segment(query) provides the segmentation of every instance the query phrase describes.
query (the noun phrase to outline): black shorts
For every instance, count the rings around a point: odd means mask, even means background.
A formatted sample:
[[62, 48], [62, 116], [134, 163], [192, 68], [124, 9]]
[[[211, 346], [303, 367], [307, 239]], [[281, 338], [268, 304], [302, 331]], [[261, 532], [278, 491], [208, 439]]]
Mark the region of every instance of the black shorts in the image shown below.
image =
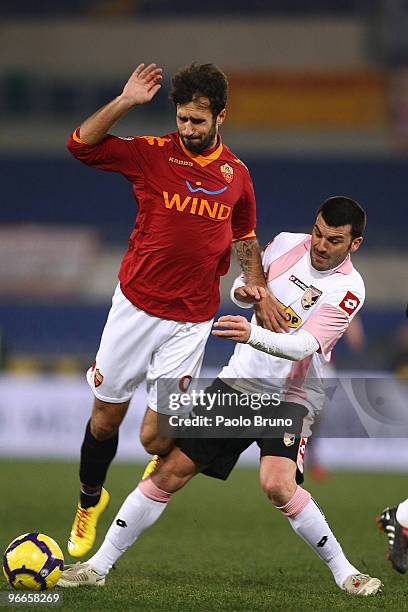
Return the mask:
[[[296, 482], [300, 485], [303, 481], [303, 460], [307, 439], [300, 436], [303, 420], [307, 413], [306, 408], [302, 405], [289, 402], [282, 402], [279, 407], [284, 411], [286, 405], [291, 414], [298, 413], [297, 425], [292, 432], [283, 432], [282, 436], [273, 438], [185, 438], [176, 440], [176, 445], [193, 461], [203, 467], [202, 473], [211, 477], [226, 480], [243, 452], [256, 441], [260, 449], [260, 457], [269, 456], [286, 457], [295, 462], [297, 467]], [[211, 386], [212, 389], [216, 388], [231, 393], [231, 388], [217, 378]]]

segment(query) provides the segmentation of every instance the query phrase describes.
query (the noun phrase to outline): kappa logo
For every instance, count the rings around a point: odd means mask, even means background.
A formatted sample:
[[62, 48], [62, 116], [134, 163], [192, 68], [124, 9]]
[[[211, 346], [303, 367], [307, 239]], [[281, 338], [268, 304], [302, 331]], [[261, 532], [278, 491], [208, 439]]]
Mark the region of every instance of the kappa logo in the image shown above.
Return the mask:
[[284, 434], [283, 441], [285, 445], [285, 446], [289, 447], [293, 445], [294, 445], [296, 437], [295, 434], [293, 434], [285, 432]]
[[104, 379], [104, 376], [100, 373], [99, 369], [96, 368], [94, 372], [94, 385], [95, 387], [99, 387], [102, 383]]
[[179, 159], [171, 156], [169, 156], [168, 161], [182, 166], [188, 166], [193, 167], [194, 165], [192, 161], [182, 160]]
[[310, 285], [310, 287], [306, 290], [301, 299], [301, 304], [303, 308], [307, 310], [313, 307], [322, 294], [323, 292]]
[[352, 292], [348, 291], [339, 305], [341, 309], [345, 311], [347, 314], [351, 315], [356, 309], [359, 305], [360, 303], [360, 299], [355, 295]]
[[233, 179], [234, 175], [234, 171], [232, 167], [227, 163], [223, 164], [225, 165], [220, 166], [220, 170], [223, 176], [227, 183], [231, 183]]

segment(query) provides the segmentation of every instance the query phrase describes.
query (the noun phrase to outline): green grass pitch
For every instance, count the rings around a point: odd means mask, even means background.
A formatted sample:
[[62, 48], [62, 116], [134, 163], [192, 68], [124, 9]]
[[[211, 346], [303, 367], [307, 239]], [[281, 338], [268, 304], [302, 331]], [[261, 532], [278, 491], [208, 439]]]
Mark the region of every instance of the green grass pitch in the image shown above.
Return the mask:
[[[105, 588], [82, 588], [63, 591], [64, 603], [60, 610], [73, 611], [186, 611], [245, 610], [249, 611], [358, 610], [408, 610], [408, 577], [396, 574], [385, 559], [386, 539], [375, 527], [375, 516], [386, 505], [395, 503], [407, 494], [407, 479], [405, 475], [332, 472], [324, 483], [304, 482], [323, 510], [349, 558], [363, 571], [381, 578], [385, 584], [382, 595], [366, 598], [353, 598], [338, 589], [326, 567], [294, 533], [286, 520], [273, 509], [259, 488], [257, 470], [252, 468], [238, 468], [226, 483], [199, 476], [173, 498], [161, 519], [124, 555], [108, 578]], [[44, 532], [58, 541], [64, 551], [77, 499], [77, 465], [73, 463], [1, 460], [0, 465], [0, 547], [2, 551], [15, 536], [30, 531]], [[137, 485], [143, 466], [116, 463], [111, 468], [106, 486], [112, 494], [111, 505], [101, 519], [98, 537], [99, 543], [127, 492]], [[40, 608], [16, 606], [12, 609], [31, 610]], [[0, 590], [8, 588], [2, 576]]]

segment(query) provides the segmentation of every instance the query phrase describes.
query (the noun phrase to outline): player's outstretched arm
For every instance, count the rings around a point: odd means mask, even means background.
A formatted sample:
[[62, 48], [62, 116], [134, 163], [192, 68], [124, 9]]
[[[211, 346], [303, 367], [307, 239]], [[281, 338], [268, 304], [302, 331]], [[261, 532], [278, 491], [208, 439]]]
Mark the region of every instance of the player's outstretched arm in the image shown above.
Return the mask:
[[80, 127], [80, 136], [81, 140], [89, 144], [96, 144], [102, 140], [113, 125], [134, 107], [150, 101], [161, 87], [162, 69], [153, 64], [146, 66], [143, 64], [139, 64], [126, 83], [121, 94], [82, 123]]
[[248, 285], [253, 285], [264, 288], [266, 293], [262, 300], [254, 300], [254, 310], [258, 324], [269, 330], [277, 332], [288, 331], [287, 316], [282, 305], [268, 289], [262, 264], [259, 247], [257, 240], [252, 239], [238, 240], [233, 242], [233, 250], [240, 264]]
[[239, 316], [228, 315], [220, 317], [214, 324], [213, 335], [243, 343], [247, 343], [254, 348], [272, 355], [294, 361], [299, 361], [319, 350], [319, 344], [315, 337], [309, 332], [305, 330], [299, 330], [291, 335], [276, 333], [265, 329], [257, 325], [251, 324], [245, 317]]

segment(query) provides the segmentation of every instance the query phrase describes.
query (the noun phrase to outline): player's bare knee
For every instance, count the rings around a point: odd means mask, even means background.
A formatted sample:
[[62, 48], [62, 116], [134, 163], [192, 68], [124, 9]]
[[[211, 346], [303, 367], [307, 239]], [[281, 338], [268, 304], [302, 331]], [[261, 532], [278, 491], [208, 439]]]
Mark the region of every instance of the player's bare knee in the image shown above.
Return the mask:
[[117, 433], [125, 415], [130, 401], [116, 404], [105, 402], [95, 397], [92, 413], [90, 426], [92, 435], [98, 440], [105, 440], [111, 438]]
[[140, 440], [143, 446], [147, 453], [154, 455], [166, 455], [173, 448], [174, 444], [174, 440], [171, 438], [163, 438], [158, 436], [156, 432], [149, 431], [143, 428], [140, 434]]
[[157, 423], [151, 423], [144, 422], [140, 430], [140, 441], [147, 453], [154, 455], [156, 454], [161, 455], [167, 455], [174, 445], [174, 438], [162, 437], [157, 433]]
[[288, 500], [288, 496], [290, 497], [294, 488], [296, 487], [296, 483], [290, 478], [277, 474], [265, 475], [261, 480], [261, 487], [274, 506], [283, 506]]
[[91, 419], [91, 432], [94, 437], [99, 441], [106, 440], [113, 437], [117, 433], [119, 428], [119, 424], [113, 421], [100, 419]]

